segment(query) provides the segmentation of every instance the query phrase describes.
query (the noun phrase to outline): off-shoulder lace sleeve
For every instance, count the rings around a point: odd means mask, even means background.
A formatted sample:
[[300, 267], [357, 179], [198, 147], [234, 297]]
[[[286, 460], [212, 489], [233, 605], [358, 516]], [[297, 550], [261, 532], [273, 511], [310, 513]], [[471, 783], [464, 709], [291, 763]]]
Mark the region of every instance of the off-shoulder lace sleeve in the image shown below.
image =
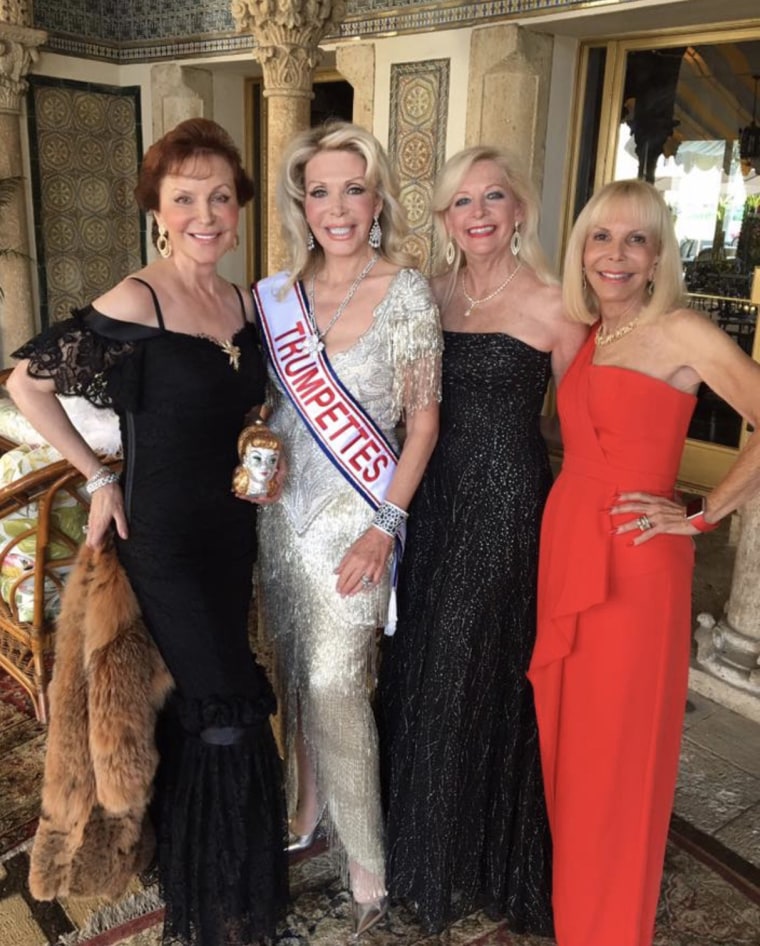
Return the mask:
[[393, 310], [393, 343], [395, 366], [394, 401], [399, 417], [402, 411], [407, 415], [441, 400], [441, 359], [443, 346], [438, 309], [431, 292], [429, 284], [423, 275], [416, 270], [409, 269], [401, 272], [396, 282], [396, 297]]
[[135, 350], [133, 341], [110, 338], [94, 330], [93, 323], [104, 318], [88, 307], [81, 310], [75, 310], [71, 318], [58, 322], [13, 352], [12, 357], [29, 360], [28, 371], [34, 378], [53, 379], [57, 394], [82, 396], [98, 407], [112, 407], [111, 397], [107, 388], [106, 378], [108, 369]]

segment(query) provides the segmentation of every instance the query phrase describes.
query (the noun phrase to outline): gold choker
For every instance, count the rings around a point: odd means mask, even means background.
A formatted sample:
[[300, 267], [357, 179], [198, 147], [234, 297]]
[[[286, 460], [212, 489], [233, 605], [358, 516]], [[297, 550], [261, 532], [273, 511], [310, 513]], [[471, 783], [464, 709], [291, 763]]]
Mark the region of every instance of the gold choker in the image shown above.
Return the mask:
[[620, 327], [612, 333], [603, 333], [603, 325], [600, 325], [595, 338], [595, 342], [596, 346], [601, 347], [608, 345], [626, 336], [637, 326], [641, 313], [638, 313], [632, 320]]

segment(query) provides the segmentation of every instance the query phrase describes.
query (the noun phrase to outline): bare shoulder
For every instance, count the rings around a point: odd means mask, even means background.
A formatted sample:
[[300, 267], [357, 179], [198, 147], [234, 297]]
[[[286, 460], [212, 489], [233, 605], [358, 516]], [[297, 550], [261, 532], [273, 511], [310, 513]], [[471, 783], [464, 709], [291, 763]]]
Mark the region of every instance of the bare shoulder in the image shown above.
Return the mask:
[[146, 282], [151, 285], [150, 266], [126, 278], [105, 293], [94, 300], [92, 304], [96, 311], [111, 318], [141, 324], [156, 325], [156, 311], [153, 298]]
[[658, 327], [668, 341], [678, 345], [682, 348], [686, 346], [700, 346], [719, 344], [723, 341], [729, 341], [728, 337], [710, 318], [708, 314], [686, 307], [682, 307], [663, 314], [658, 319]]
[[254, 309], [253, 296], [251, 287], [246, 287], [233, 283], [232, 286], [236, 290], [238, 295], [242, 302], [245, 312], [246, 321], [250, 322], [254, 320]]
[[443, 301], [445, 300], [448, 293], [449, 286], [452, 278], [450, 272], [431, 277], [430, 284], [433, 296], [439, 307], [443, 305]]
[[576, 347], [580, 346], [587, 336], [589, 329], [588, 325], [570, 318], [567, 313], [563, 302], [561, 289], [559, 285], [541, 283], [537, 280], [537, 286], [532, 298], [532, 307], [534, 316], [543, 322], [554, 338], [556, 343], [562, 342]]

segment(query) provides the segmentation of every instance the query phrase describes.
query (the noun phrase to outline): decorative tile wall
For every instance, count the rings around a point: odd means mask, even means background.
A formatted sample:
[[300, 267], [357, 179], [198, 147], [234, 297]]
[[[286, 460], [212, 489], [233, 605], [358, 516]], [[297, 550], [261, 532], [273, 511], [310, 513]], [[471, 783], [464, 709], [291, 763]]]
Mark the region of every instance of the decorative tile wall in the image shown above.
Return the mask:
[[37, 261], [40, 289], [42, 326], [68, 316], [72, 307], [84, 305], [143, 264], [145, 256], [143, 225], [133, 194], [142, 147], [138, 87], [121, 88], [30, 76], [29, 127]]
[[[124, 0], [118, 3], [94, 3], [89, 0], [35, 0], [33, 11], [34, 26], [49, 32], [47, 48], [74, 56], [126, 62], [178, 58], [194, 55], [210, 55], [252, 49], [255, 44], [251, 35], [236, 35], [229, 0], [164, 0], [158, 5], [152, 0]], [[475, 2], [436, 4], [428, 0], [348, 0], [346, 20], [335, 34], [343, 38], [373, 35], [390, 31], [405, 32], [458, 27], [579, 6], [609, 5], [616, 0], [482, 0]], [[636, 3], [640, 0], [617, 0], [618, 3]]]
[[450, 60], [442, 59], [391, 65], [389, 154], [399, 176], [401, 187], [401, 199], [406, 211], [411, 233], [406, 247], [417, 259], [422, 270], [429, 273], [434, 245], [434, 232], [430, 207], [434, 181], [445, 159], [446, 128], [449, 96], [449, 80]]

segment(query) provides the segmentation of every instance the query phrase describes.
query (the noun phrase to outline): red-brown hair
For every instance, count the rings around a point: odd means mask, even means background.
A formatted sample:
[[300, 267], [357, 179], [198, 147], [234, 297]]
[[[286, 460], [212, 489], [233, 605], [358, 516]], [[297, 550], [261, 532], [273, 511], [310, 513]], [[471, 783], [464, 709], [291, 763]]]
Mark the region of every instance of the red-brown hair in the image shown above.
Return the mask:
[[149, 212], [159, 209], [159, 193], [162, 180], [168, 174], [175, 173], [186, 161], [205, 156], [218, 155], [228, 162], [232, 171], [238, 204], [242, 206], [251, 200], [254, 194], [254, 183], [243, 167], [239, 150], [228, 132], [217, 123], [207, 118], [193, 118], [182, 122], [152, 144], [145, 154], [141, 164], [134, 193], [140, 209]]

